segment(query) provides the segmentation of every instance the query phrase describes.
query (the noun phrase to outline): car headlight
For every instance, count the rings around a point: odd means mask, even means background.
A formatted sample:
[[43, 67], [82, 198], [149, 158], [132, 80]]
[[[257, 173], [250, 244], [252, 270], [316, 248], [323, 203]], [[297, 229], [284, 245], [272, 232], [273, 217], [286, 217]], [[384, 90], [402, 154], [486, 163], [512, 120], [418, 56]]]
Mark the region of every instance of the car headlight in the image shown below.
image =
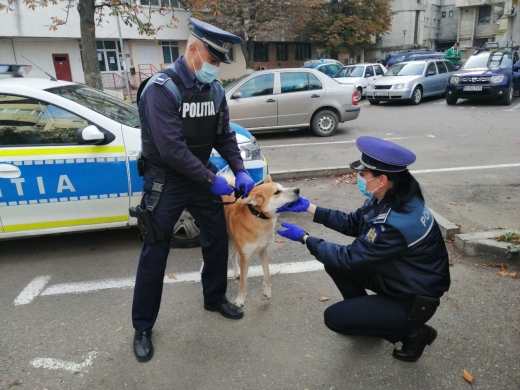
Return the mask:
[[393, 87], [393, 89], [403, 89], [405, 85], [406, 84], [395, 84]]
[[450, 83], [455, 84], [459, 84], [460, 80], [461, 79], [457, 76], [452, 76], [450, 79]]
[[245, 161], [258, 160], [262, 158], [261, 155], [260, 148], [255, 138], [253, 137], [250, 142], [243, 143], [239, 144], [239, 147], [242, 159]]
[[504, 78], [505, 78], [504, 75], [499, 75], [497, 76], [492, 76], [490, 79], [490, 83], [495, 84], [495, 83], [499, 83], [503, 82]]
[[374, 89], [374, 84], [368, 84], [367, 89]]

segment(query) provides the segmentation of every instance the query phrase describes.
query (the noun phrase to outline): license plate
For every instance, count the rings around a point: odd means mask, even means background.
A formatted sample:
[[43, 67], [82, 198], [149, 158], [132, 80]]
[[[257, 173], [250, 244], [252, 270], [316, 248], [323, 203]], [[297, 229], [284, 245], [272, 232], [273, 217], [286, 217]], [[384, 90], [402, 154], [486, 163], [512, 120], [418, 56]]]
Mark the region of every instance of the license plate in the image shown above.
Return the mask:
[[466, 91], [482, 91], [482, 86], [464, 86], [463, 90]]
[[388, 94], [388, 91], [376, 91], [375, 94], [375, 96], [388, 96], [389, 92]]

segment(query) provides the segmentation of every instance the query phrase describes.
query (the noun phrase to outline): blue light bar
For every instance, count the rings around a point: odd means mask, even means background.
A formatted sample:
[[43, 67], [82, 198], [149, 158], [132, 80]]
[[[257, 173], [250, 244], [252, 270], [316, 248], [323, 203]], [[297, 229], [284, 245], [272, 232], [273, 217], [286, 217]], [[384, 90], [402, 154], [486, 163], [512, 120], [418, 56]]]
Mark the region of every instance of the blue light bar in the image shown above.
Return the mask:
[[6, 64], [0, 63], [0, 75], [10, 75], [22, 77], [24, 75], [28, 74], [32, 68], [32, 66], [30, 65], [10, 64]]

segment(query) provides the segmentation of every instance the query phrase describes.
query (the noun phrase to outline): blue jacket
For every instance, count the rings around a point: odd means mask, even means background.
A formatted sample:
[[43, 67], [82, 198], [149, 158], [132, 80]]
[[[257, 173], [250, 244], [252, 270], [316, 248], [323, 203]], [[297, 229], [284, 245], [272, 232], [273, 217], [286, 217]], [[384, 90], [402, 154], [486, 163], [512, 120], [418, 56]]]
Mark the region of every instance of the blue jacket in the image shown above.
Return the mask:
[[448, 254], [439, 227], [428, 208], [416, 197], [406, 205], [410, 213], [399, 213], [392, 211], [386, 201], [378, 202], [373, 198], [366, 201], [363, 207], [350, 214], [335, 210], [318, 207], [315, 213], [314, 221], [348, 236], [357, 237], [351, 245], [334, 244], [315, 237], [307, 237], [306, 246], [314, 256], [327, 267], [364, 270], [370, 274], [370, 288], [376, 292], [404, 298], [418, 295], [439, 298], [449, 289], [450, 282]]

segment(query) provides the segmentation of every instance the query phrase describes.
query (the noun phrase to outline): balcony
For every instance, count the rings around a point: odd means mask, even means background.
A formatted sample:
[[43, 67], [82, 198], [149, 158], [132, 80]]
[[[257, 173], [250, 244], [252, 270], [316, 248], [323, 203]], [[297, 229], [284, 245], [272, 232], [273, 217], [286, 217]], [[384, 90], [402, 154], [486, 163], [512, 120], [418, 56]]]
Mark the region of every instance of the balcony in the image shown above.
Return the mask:
[[487, 5], [501, 5], [505, 4], [508, 0], [456, 0], [455, 5], [457, 7], [475, 7]]

